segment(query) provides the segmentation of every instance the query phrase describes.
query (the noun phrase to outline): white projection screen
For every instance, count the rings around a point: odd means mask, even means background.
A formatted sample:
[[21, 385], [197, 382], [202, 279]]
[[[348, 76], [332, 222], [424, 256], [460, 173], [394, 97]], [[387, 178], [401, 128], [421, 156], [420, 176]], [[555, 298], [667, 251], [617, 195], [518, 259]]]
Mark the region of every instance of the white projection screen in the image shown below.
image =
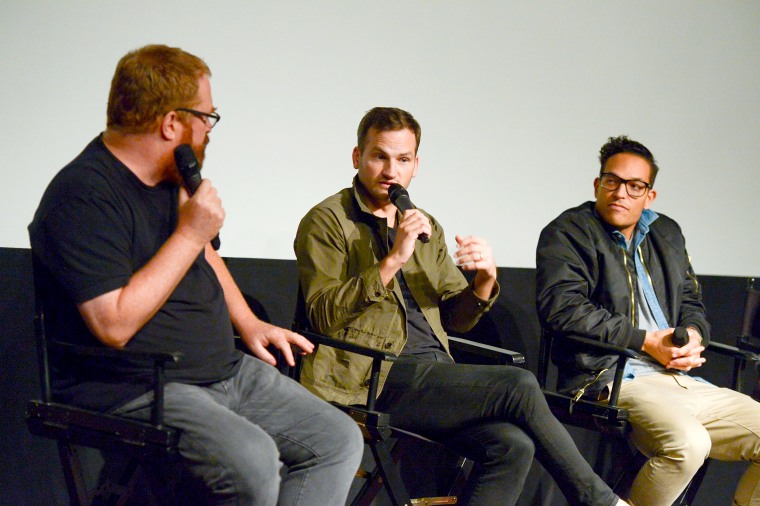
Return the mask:
[[178, 46], [203, 58], [212, 69], [212, 94], [222, 120], [212, 133], [203, 174], [218, 188], [228, 216], [221, 234], [223, 256], [290, 259], [296, 226], [309, 207], [350, 184], [354, 171], [350, 158], [360, 117], [374, 105], [395, 106], [409, 110], [423, 125], [419, 174], [409, 189], [413, 201], [443, 223], [451, 247], [456, 234], [476, 234], [489, 239], [500, 267], [535, 267], [535, 246], [541, 228], [563, 210], [592, 198], [592, 182], [598, 171], [597, 152], [608, 136], [626, 134], [650, 147], [661, 166], [654, 209], [681, 223], [696, 272], [717, 275], [760, 275], [758, 234], [760, 173], [760, 2], [699, 0], [691, 1], [346, 1], [81, 1], [5, 0], [0, 5], [0, 81], [4, 195], [0, 202], [0, 247], [29, 247], [26, 227], [50, 178], [104, 128], [109, 82], [118, 59], [130, 50], [152, 42]]

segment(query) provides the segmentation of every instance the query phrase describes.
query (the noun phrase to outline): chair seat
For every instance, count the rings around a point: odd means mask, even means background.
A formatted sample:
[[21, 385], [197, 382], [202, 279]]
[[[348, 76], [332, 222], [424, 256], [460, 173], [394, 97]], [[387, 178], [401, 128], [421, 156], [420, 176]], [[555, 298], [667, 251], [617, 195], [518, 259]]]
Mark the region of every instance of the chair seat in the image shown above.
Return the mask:
[[32, 400], [27, 403], [26, 422], [30, 432], [36, 435], [57, 440], [63, 440], [75, 444], [107, 450], [117, 449], [132, 456], [140, 458], [152, 458], [173, 459], [177, 454], [178, 430], [165, 426], [157, 427], [148, 423], [77, 408], [52, 402], [48, 403], [38, 400]]

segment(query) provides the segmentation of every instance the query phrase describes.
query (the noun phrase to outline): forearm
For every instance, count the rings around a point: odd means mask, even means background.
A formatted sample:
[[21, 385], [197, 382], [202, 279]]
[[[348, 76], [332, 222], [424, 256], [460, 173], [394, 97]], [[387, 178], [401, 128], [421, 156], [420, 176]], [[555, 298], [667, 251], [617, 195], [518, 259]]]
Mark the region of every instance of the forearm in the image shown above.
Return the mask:
[[381, 281], [384, 286], [388, 287], [395, 278], [396, 274], [401, 270], [405, 262], [400, 259], [397, 255], [389, 254], [378, 263], [378, 269]]
[[487, 301], [495, 296], [494, 291], [497, 286], [497, 281], [496, 270], [494, 267], [493, 272], [478, 271], [473, 281], [473, 291], [477, 297], [482, 300]]
[[454, 332], [461, 333], [466, 332], [473, 328], [487, 311], [489, 311], [499, 294], [499, 284], [495, 283], [492, 294], [489, 298], [484, 299], [477, 295], [475, 291], [470, 286], [453, 296], [440, 301], [440, 307], [441, 319], [445, 330], [448, 332]]
[[205, 248], [205, 256], [206, 260], [212, 267], [223, 289], [225, 299], [232, 323], [239, 331], [244, 328], [254, 325], [260, 321], [251, 310], [242, 293], [226, 265], [220, 256], [209, 243]]
[[106, 345], [118, 348], [124, 347], [141, 328], [158, 312], [181, 281], [201, 251], [203, 245], [184, 235], [174, 233], [150, 261], [132, 275], [127, 285], [79, 304], [78, 308], [85, 322], [96, 337]]

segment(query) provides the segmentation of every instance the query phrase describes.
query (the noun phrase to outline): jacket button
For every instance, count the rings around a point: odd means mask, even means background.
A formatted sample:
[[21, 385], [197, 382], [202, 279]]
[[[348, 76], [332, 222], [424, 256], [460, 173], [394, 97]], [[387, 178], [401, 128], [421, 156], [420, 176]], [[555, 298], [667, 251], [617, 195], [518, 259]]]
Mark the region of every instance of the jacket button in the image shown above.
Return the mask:
[[392, 348], [392, 343], [389, 342], [384, 345], [385, 349], [389, 349]]

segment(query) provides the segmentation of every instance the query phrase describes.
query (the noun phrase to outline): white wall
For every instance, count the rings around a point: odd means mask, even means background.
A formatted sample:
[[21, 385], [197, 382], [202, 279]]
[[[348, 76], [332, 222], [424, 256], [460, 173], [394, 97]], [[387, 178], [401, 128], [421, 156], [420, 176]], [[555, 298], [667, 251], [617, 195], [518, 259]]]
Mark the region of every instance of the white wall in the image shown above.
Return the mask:
[[48, 180], [104, 127], [108, 87], [117, 60], [129, 50], [153, 42], [179, 46], [205, 59], [212, 69], [213, 98], [223, 119], [213, 132], [204, 173], [219, 188], [228, 216], [221, 234], [223, 256], [293, 258], [292, 239], [300, 217], [315, 203], [349, 184], [354, 171], [349, 161], [358, 122], [365, 111], [376, 105], [394, 105], [411, 111], [423, 126], [420, 174], [409, 189], [414, 201], [444, 223], [451, 242], [455, 233], [484, 235], [493, 244], [499, 266], [534, 267], [534, 248], [541, 228], [564, 209], [591, 198], [597, 152], [608, 136], [626, 133], [650, 147], [661, 165], [655, 209], [676, 218], [682, 224], [697, 273], [760, 276], [758, 233], [760, 170], [760, 2], [742, 1], [382, 1], [89, 1], [2, 0], [0, 7], [0, 141], [5, 189], [0, 205], [0, 246], [28, 247], [26, 229]]

